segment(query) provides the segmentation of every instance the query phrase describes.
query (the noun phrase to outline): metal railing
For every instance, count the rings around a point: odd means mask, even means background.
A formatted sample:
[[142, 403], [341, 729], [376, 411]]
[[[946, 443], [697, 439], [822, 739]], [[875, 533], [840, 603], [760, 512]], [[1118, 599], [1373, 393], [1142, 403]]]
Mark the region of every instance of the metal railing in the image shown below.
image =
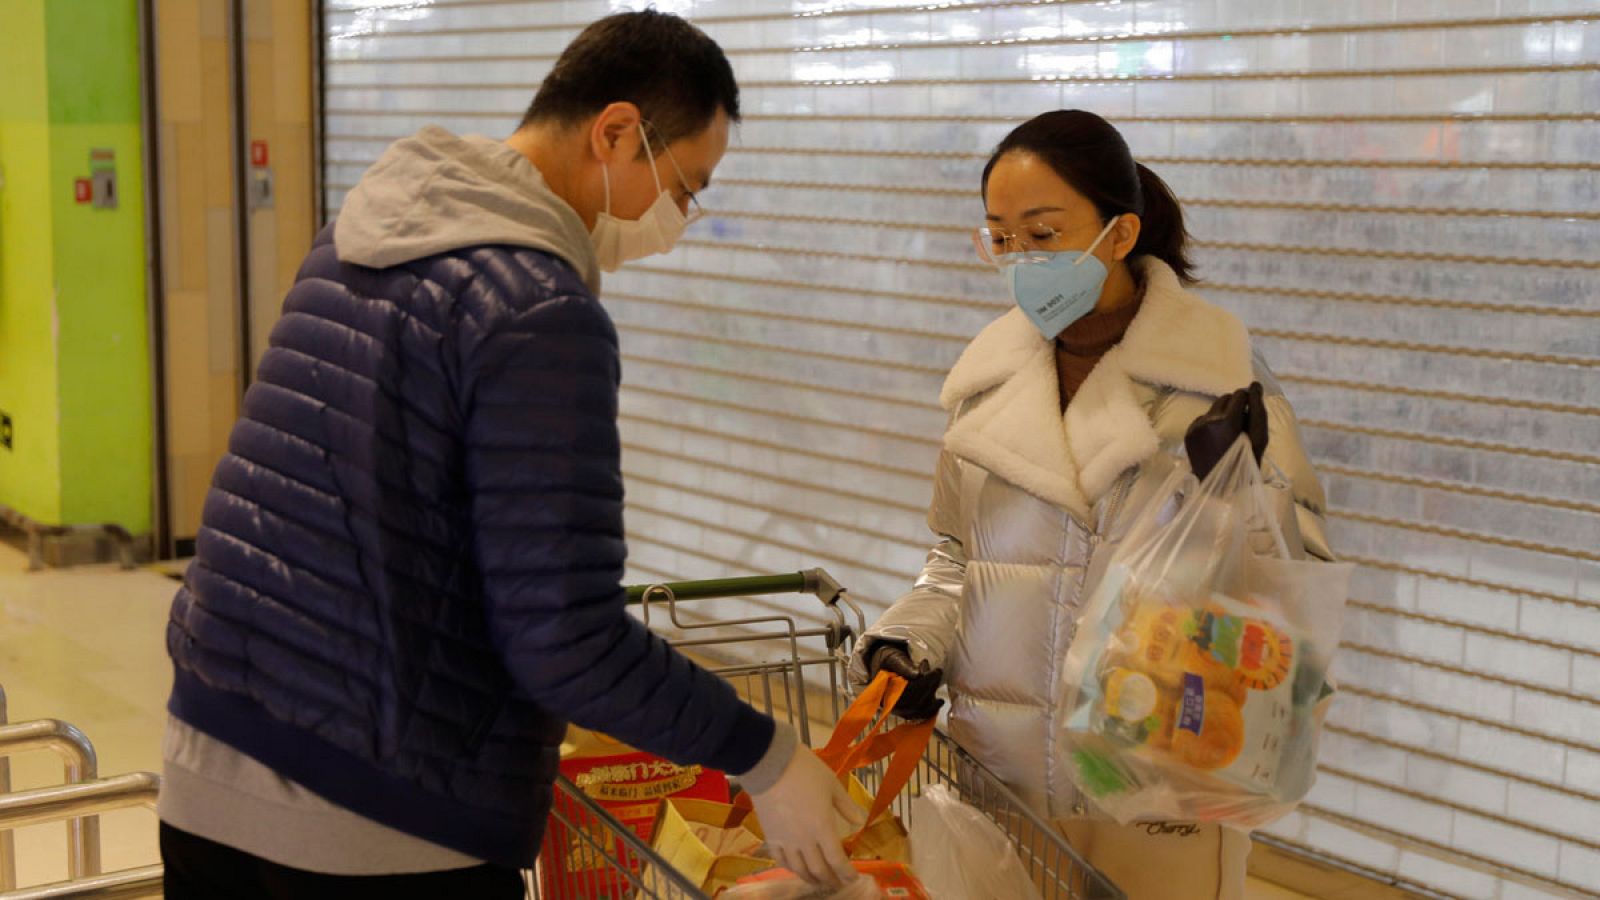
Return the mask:
[[75, 817], [85, 817], [108, 811], [138, 806], [155, 807], [160, 783], [160, 777], [150, 772], [136, 772], [82, 783], [46, 787], [0, 795], [0, 828], [13, 829]]
[[[0, 829], [14, 829], [66, 819], [86, 819], [103, 812], [139, 806], [155, 809], [161, 779], [153, 773], [139, 772], [79, 783], [48, 787], [0, 795]], [[0, 893], [0, 900], [64, 900], [68, 898], [106, 900], [161, 896], [163, 868], [157, 865], [111, 873], [72, 878], [63, 882]]]
[[[96, 754], [89, 740], [80, 730], [68, 723], [52, 719], [41, 719], [21, 723], [0, 725], [0, 758], [9, 763], [9, 756], [33, 750], [51, 750], [62, 759], [65, 785], [94, 781], [98, 776]], [[93, 816], [81, 816], [67, 820], [68, 858], [69, 877], [75, 879], [101, 874], [99, 819]], [[15, 887], [14, 858], [11, 867], [0, 873], [0, 884], [7, 888]], [[0, 785], [0, 794], [9, 791], [9, 778]], [[10, 831], [5, 831], [6, 839], [12, 838]]]
[[[6, 891], [15, 887], [16, 863], [14, 844], [14, 836], [10, 830], [0, 830], [0, 891]], [[9, 793], [11, 787], [10, 776], [10, 759], [0, 754], [0, 794]], [[3, 685], [0, 685], [0, 726], [9, 722], [6, 696]]]
[[157, 864], [93, 876], [89, 878], [31, 887], [0, 894], [0, 900], [138, 900], [142, 898], [159, 898], [163, 896], [163, 865]]

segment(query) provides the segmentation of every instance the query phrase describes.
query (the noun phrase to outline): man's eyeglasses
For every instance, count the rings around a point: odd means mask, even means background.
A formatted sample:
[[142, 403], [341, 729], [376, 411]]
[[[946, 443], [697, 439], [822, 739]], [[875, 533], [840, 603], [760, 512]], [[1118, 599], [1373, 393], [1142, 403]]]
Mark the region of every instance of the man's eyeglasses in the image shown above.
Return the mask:
[[[670, 162], [679, 180], [689, 207], [686, 213], [686, 220], [688, 224], [692, 224], [705, 217], [705, 211], [699, 202], [696, 192], [691, 189], [688, 181], [668, 145], [664, 141], [661, 145], [662, 152]], [[645, 126], [652, 132], [656, 131], [655, 127], [648, 120], [644, 120]]]

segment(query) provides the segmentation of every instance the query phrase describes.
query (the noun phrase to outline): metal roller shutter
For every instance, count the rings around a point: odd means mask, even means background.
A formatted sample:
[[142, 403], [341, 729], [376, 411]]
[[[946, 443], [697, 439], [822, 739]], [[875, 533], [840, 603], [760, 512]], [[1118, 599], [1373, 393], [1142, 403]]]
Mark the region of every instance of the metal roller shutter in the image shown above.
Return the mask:
[[[1023, 118], [1054, 107], [1087, 107], [1110, 117], [1186, 202], [1208, 295], [1243, 315], [1284, 379], [1330, 491], [1335, 547], [1361, 564], [1340, 664], [1345, 697], [1335, 708], [1315, 794], [1272, 835], [1451, 896], [1500, 899], [1600, 893], [1600, 311], [1600, 5], [1576, 0], [1045, 0], [981, 3], [684, 0], [656, 5], [691, 17], [725, 46], [744, 85], [746, 119], [705, 203], [714, 212], [677, 251], [607, 280], [606, 300], [622, 331], [626, 366], [623, 419], [635, 579], [660, 580], [826, 565], [875, 611], [907, 587], [929, 543], [921, 519], [943, 420], [934, 403], [943, 374], [971, 335], [1005, 308], [997, 277], [972, 262], [967, 233], [981, 215], [976, 178], [986, 151]], [[426, 123], [494, 135], [509, 133], [555, 55], [586, 23], [625, 5], [585, 0], [380, 1], [326, 6], [326, 185], [330, 212], [384, 145]]]

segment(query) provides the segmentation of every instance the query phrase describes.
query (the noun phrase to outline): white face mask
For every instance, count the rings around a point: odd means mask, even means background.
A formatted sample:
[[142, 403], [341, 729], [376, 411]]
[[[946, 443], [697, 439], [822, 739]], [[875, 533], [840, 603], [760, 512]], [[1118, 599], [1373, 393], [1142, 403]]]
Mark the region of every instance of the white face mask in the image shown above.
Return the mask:
[[623, 220], [610, 215], [611, 195], [608, 170], [603, 163], [606, 209], [598, 217], [591, 235], [600, 268], [607, 272], [615, 272], [625, 263], [670, 251], [687, 228], [688, 220], [670, 193], [662, 188], [647, 135], [641, 122], [639, 127], [652, 172], [655, 177], [658, 195], [651, 207], [637, 220]]

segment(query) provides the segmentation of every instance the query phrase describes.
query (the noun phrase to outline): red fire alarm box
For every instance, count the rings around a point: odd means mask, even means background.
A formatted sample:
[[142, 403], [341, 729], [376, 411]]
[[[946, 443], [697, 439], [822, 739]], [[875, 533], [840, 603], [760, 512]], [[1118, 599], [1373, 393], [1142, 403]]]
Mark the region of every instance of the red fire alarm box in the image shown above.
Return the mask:
[[250, 150], [250, 155], [251, 165], [255, 167], [265, 167], [269, 165], [269, 153], [268, 142], [261, 140], [251, 141]]

